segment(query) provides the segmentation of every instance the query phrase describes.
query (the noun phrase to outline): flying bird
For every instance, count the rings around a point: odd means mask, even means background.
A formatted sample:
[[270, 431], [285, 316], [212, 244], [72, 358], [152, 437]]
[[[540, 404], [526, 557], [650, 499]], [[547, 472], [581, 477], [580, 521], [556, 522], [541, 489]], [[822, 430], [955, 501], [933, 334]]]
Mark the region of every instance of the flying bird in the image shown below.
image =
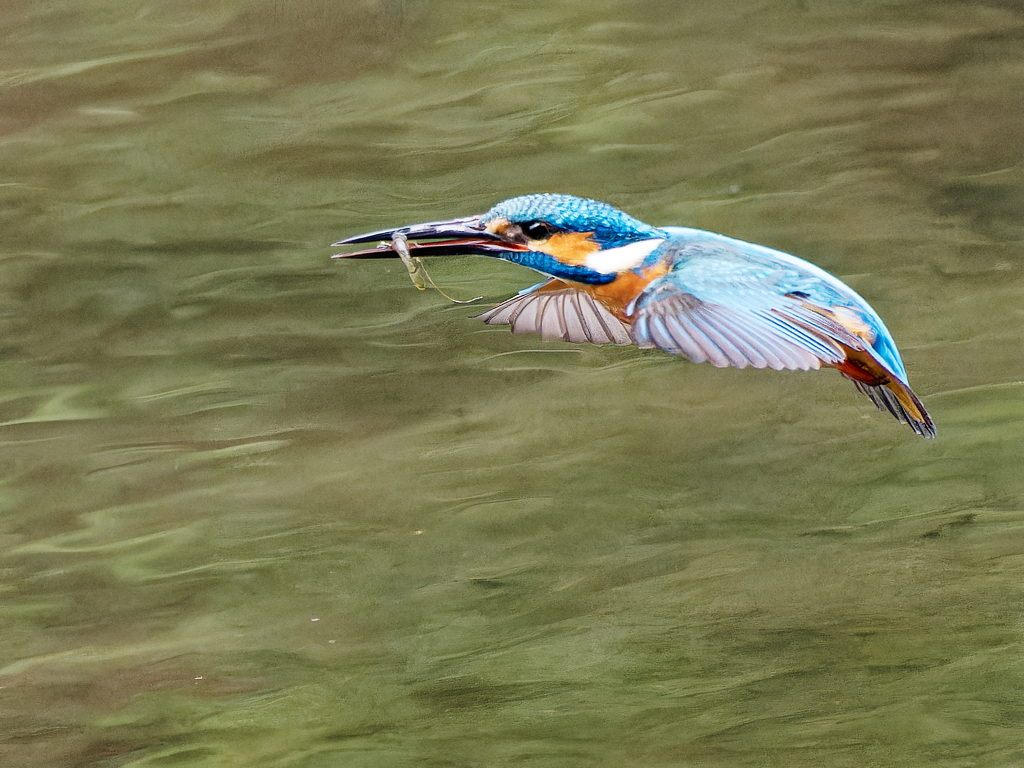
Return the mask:
[[719, 367], [793, 369], [836, 368], [881, 410], [889, 413], [924, 438], [935, 437], [935, 424], [907, 381], [906, 371], [895, 343], [880, 317], [861, 296], [835, 277], [807, 261], [767, 247], [692, 228], [649, 225], [601, 201], [558, 194], [532, 194], [504, 200], [482, 215], [403, 226], [350, 237], [333, 244], [339, 246], [376, 241], [391, 241], [376, 248], [339, 254], [334, 258], [364, 258], [442, 256], [473, 254], [489, 256], [533, 268], [548, 278], [477, 316], [487, 324], [510, 324], [513, 333], [538, 333], [546, 340], [626, 345], [657, 349]]

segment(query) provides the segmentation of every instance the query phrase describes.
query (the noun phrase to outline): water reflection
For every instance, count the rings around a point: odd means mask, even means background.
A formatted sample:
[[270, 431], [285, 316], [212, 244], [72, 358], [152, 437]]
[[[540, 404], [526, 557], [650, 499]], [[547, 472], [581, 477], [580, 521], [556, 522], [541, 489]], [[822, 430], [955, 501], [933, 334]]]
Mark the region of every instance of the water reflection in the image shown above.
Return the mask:
[[[0, 129], [2, 250], [0, 621], [0, 753], [10, 764], [571, 764], [1004, 765], [1019, 762], [1022, 481], [1020, 335], [1019, 11], [1011, 4], [635, 4], [482, 6], [405, 3], [403, 24], [396, 5], [166, 3], [148, 10], [93, 1], [72, 9], [27, 3], [5, 5]], [[412, 289], [402, 266], [329, 264], [331, 240], [381, 226], [477, 211], [512, 193], [557, 190], [608, 199], [650, 222], [696, 225], [794, 252], [840, 275], [877, 307], [899, 340], [913, 380], [942, 430], [927, 444], [884, 420], [835, 377], [710, 369], [625, 350], [551, 345], [474, 324], [467, 309]], [[446, 290], [497, 301], [527, 283], [532, 274], [482, 260], [460, 260], [431, 269]]]

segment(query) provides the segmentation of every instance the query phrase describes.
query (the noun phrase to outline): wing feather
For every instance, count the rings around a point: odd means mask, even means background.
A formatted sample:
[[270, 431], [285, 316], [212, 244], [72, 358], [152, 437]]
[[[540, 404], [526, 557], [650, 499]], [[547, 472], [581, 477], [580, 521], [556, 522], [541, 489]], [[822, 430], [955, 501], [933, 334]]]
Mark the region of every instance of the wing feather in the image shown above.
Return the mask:
[[703, 314], [703, 319], [707, 327], [735, 349], [737, 354], [743, 362], [736, 367], [743, 367], [748, 364], [756, 368], [772, 367], [769, 359], [770, 351], [767, 347], [763, 350], [759, 350], [756, 346], [744, 338], [743, 334], [730, 328], [727, 324], [722, 322], [716, 313], [708, 312]]
[[514, 333], [521, 328], [520, 333], [533, 332], [541, 333], [541, 319], [543, 315], [543, 308], [547, 300], [545, 296], [539, 294], [534, 300], [520, 303], [510, 316], [510, 324]]
[[515, 334], [538, 333], [546, 340], [562, 340], [578, 343], [613, 344], [624, 345], [632, 343], [627, 326], [590, 295], [557, 280], [551, 280], [515, 296], [476, 317], [491, 325], [509, 324]]
[[[796, 348], [782, 340], [774, 344], [768, 342], [769, 336], [756, 318], [749, 317], [737, 312], [732, 312], [716, 307], [705, 307], [703, 312], [709, 323], [713, 323], [721, 333], [731, 336], [737, 345], [743, 345], [750, 364], [756, 367], [770, 367], [777, 370], [799, 366], [800, 355], [796, 353]], [[761, 366], [759, 357], [765, 361]]]
[[587, 334], [583, 319], [578, 306], [578, 297], [571, 295], [567, 297], [565, 311], [560, 313], [560, 317], [565, 329], [565, 338], [587, 338]]
[[758, 312], [701, 302], [688, 294], [674, 294], [661, 288], [658, 299], [646, 302], [637, 302], [633, 317], [632, 334], [638, 345], [644, 347], [654, 346], [671, 353], [684, 355], [695, 362], [709, 362], [719, 367], [725, 366], [807, 370], [817, 368], [823, 363], [836, 363], [844, 360], [845, 354], [832, 339], [819, 336], [808, 329], [772, 312], [770, 305]]
[[713, 364], [719, 367], [725, 367], [729, 365], [739, 368], [743, 368], [754, 364], [762, 358], [759, 354], [753, 359], [739, 350], [725, 335], [721, 333], [709, 319], [705, 313], [695, 312], [691, 319], [694, 326], [721, 354], [718, 360], [712, 359]]
[[820, 362], [832, 364], [843, 360], [845, 356], [842, 350], [832, 340], [820, 337], [774, 314], [769, 314], [765, 320], [770, 331], [798, 349], [815, 357]]
[[694, 340], [704, 353], [710, 363], [716, 367], [728, 367], [731, 363], [729, 357], [707, 333], [699, 313], [694, 313], [687, 318], [688, 324], [681, 318], [673, 317], [668, 318], [676, 338], [687, 334]]
[[[724, 333], [732, 335], [748, 347], [748, 358], [755, 367], [769, 367], [775, 370], [792, 369], [806, 370], [819, 368], [821, 363], [820, 358], [801, 346], [799, 337], [793, 338], [783, 328], [776, 334], [771, 318], [748, 317], [740, 313], [714, 307], [708, 309], [706, 313]], [[759, 355], [764, 358], [764, 366], [754, 359]]]
[[[550, 294], [543, 294], [537, 302], [537, 313], [539, 321], [541, 337], [546, 341], [551, 341], [565, 338], [568, 333], [557, 306], [552, 308], [552, 299]], [[513, 333], [525, 333], [530, 332], [525, 326], [513, 327]]]
[[[652, 342], [660, 348], [677, 354], [682, 352], [697, 362], [705, 362], [707, 358], [703, 350], [688, 337], [684, 337], [678, 340], [674, 338], [667, 326], [667, 317], [661, 313], [657, 313], [651, 319]], [[686, 344], [688, 348], [681, 348], [679, 344]]]
[[801, 300], [799, 304], [793, 302], [775, 310], [778, 315], [800, 326], [804, 326], [813, 333], [820, 335], [856, 349], [864, 349], [864, 344], [863, 340], [831, 317], [829, 317]]

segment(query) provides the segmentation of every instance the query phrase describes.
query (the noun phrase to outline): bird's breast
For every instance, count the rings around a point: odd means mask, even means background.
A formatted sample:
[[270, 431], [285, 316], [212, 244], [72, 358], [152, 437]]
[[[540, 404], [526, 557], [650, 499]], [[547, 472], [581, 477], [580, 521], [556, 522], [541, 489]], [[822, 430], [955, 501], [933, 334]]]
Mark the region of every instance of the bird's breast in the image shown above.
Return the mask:
[[626, 315], [626, 308], [650, 283], [668, 273], [668, 268], [661, 263], [644, 269], [629, 270], [619, 274], [614, 281], [603, 285], [581, 286], [581, 289], [590, 294], [622, 322], [630, 323], [631, 319]]

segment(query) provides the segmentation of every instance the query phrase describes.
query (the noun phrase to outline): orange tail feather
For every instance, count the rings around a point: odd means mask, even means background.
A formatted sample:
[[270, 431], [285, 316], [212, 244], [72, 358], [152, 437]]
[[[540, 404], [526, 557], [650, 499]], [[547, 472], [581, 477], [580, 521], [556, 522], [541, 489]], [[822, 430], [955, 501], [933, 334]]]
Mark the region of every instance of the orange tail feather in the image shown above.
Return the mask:
[[935, 425], [921, 401], [906, 383], [896, 378], [864, 351], [845, 348], [847, 359], [835, 366], [844, 376], [852, 381], [859, 391], [868, 396], [881, 411], [890, 413], [900, 422], [908, 424], [915, 433], [926, 438], [933, 438], [936, 433]]

